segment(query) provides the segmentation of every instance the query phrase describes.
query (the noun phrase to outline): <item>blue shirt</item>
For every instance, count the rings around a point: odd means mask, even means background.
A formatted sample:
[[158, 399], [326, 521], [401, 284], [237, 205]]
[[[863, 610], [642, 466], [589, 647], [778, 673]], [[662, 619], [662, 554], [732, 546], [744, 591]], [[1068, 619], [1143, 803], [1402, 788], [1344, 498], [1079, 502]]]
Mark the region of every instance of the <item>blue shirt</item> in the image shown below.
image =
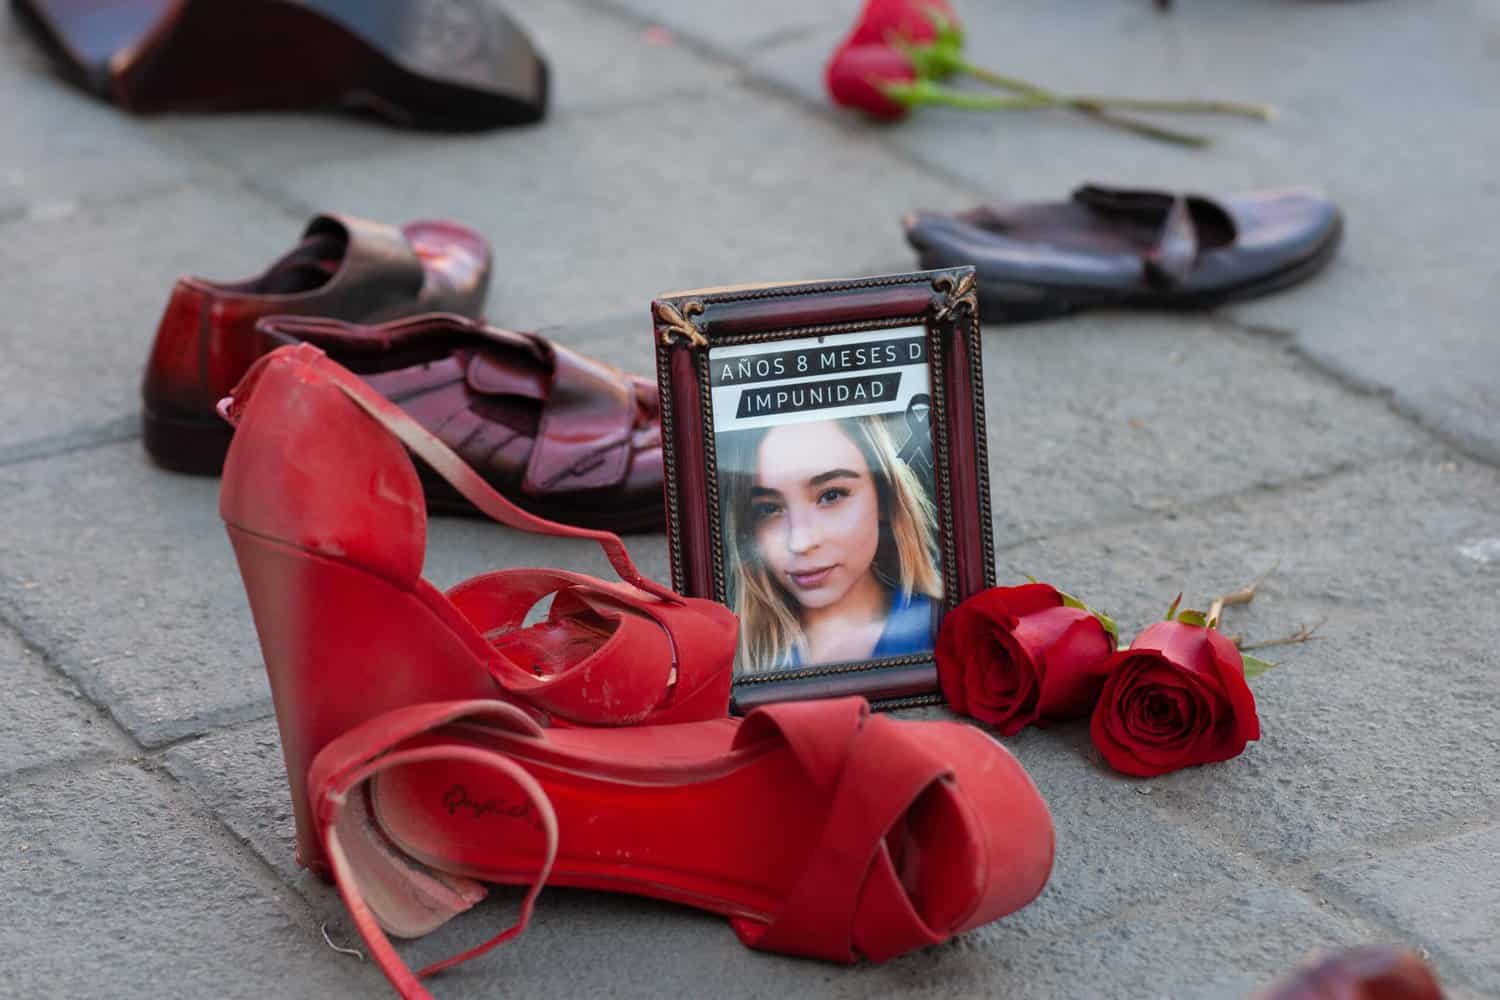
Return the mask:
[[898, 591], [894, 596], [892, 608], [885, 627], [870, 657], [876, 659], [928, 651], [933, 648], [933, 600], [925, 594], [914, 594], [907, 598]]
[[[898, 591], [893, 596], [892, 605], [884, 627], [868, 659], [872, 660], [930, 651], [933, 647], [933, 599], [924, 594], [913, 594], [908, 598]], [[788, 659], [779, 669], [790, 669], [802, 666], [799, 652], [793, 648]]]

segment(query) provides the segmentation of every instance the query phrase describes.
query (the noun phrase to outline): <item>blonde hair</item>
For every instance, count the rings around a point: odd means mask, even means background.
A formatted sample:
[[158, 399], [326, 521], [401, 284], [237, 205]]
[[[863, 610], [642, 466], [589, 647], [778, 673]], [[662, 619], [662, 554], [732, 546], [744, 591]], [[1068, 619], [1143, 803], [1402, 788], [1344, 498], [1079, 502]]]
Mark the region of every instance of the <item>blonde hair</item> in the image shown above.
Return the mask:
[[[729, 602], [741, 621], [736, 673], [757, 673], [787, 664], [794, 651], [807, 655], [807, 641], [799, 620], [795, 599], [775, 580], [759, 555], [751, 509], [751, 491], [755, 481], [758, 449], [769, 428], [726, 433], [717, 443], [720, 451], [721, 489]], [[876, 415], [833, 420], [861, 451], [877, 490], [880, 518], [880, 537], [872, 567], [879, 583], [909, 601], [916, 593], [941, 600], [943, 583], [938, 568], [935, 506], [913, 469], [900, 459], [884, 418]]]

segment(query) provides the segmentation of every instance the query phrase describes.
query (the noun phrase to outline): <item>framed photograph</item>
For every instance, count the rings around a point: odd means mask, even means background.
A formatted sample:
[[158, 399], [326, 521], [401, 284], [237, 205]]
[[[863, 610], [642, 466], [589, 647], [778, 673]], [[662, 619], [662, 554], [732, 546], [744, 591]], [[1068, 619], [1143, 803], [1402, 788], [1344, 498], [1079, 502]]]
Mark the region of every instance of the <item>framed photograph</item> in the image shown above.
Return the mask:
[[662, 412], [669, 543], [674, 588], [685, 595], [715, 599], [735, 610], [740, 622], [734, 686], [737, 711], [780, 700], [863, 694], [881, 708], [940, 702], [932, 651], [942, 616], [965, 597], [994, 584], [994, 570], [978, 319], [973, 269], [952, 269], [860, 279], [707, 289], [661, 296], [652, 305]]

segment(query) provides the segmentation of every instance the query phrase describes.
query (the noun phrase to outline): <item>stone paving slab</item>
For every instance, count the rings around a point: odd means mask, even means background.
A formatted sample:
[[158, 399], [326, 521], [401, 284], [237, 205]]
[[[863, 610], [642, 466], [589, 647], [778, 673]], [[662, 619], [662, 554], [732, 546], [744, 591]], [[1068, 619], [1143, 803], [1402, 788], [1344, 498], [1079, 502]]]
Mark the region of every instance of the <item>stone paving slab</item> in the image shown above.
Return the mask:
[[999, 958], [990, 942], [1003, 924], [975, 933], [974, 962], [965, 965], [943, 961], [930, 980], [903, 976], [899, 987], [918, 997], [980, 994], [1043, 998], [1089, 996], [1194, 998], [1198, 1000], [1240, 1000], [1281, 977], [1310, 951], [1347, 947], [1370, 940], [1372, 933], [1302, 893], [1269, 885], [1246, 885], [1226, 893], [1192, 897], [1163, 892], [1168, 901], [1155, 907], [1123, 910], [1114, 919], [1072, 935], [1055, 938], [1013, 959]]
[[127, 752], [129, 745], [119, 737], [109, 721], [71, 685], [54, 674], [12, 631], [0, 625], [0, 675], [5, 678], [4, 697], [0, 699], [0, 778], [15, 772], [90, 755]]
[[368, 997], [386, 988], [371, 965], [333, 962], [314, 925], [288, 915], [296, 900], [280, 901], [256, 884], [264, 878], [226, 849], [224, 835], [193, 814], [162, 781], [131, 766], [120, 765], [50, 776], [44, 781], [0, 787], [0, 976], [14, 996], [108, 996], [122, 998], [173, 996], [260, 997]]
[[1254, 680], [1264, 735], [1241, 759], [1152, 780], [1152, 804], [1276, 865], [1337, 861], [1356, 845], [1379, 845], [1491, 815], [1500, 798], [1493, 776], [1500, 764], [1500, 742], [1489, 724], [1500, 704], [1500, 682], [1490, 615], [1472, 610], [1474, 595], [1495, 591], [1497, 564], [1476, 561], [1463, 554], [1475, 539], [1500, 535], [1500, 477], [1491, 469], [1436, 456], [1413, 460], [1394, 460], [1299, 487], [1212, 504], [1189, 514], [1171, 512], [1128, 526], [1058, 536], [1003, 554], [1002, 578], [1032, 571], [1116, 615], [1126, 636], [1157, 617], [1178, 590], [1187, 590], [1187, 606], [1199, 606], [1276, 566], [1253, 605], [1228, 612], [1224, 628], [1255, 640], [1287, 635], [1300, 624], [1327, 618], [1320, 642], [1265, 651], [1281, 667]]
[[1343, 866], [1320, 875], [1319, 883], [1389, 921], [1412, 929], [1445, 963], [1462, 971], [1481, 996], [1500, 996], [1500, 950], [1497, 945], [1494, 915], [1500, 906], [1500, 830], [1492, 827], [1447, 840], [1418, 846], [1403, 852]]
[[1101, 313], [1068, 320], [1023, 326], [987, 326], [983, 335], [987, 420], [996, 542], [1002, 548], [1032, 537], [1290, 481], [1407, 452], [1429, 440], [1377, 400], [1338, 390], [1271, 339], [1229, 335], [1210, 321], [1191, 317]]
[[770, 0], [749, 4], [734, 0], [697, 0], [690, 4], [675, 3], [671, 0], [595, 0], [597, 6], [626, 13], [633, 18], [668, 26], [680, 34], [678, 44], [683, 46], [706, 45], [718, 53], [742, 60], [760, 49], [785, 43], [820, 28], [843, 27], [851, 22], [860, 5], [858, 0], [828, 0], [818, 3], [807, 3], [802, 0]]
[[[844, 967], [751, 951], [740, 945], [723, 919], [641, 900], [593, 893], [545, 890], [530, 931], [515, 944], [444, 975], [441, 985], [459, 996], [491, 996], [520, 981], [537, 997], [698, 995], [709, 982], [728, 996], [763, 997], [814, 995], [827, 998], [993, 996], [1032, 998], [1075, 996], [1240, 998], [1277, 977], [1310, 950], [1361, 941], [1367, 933], [1298, 893], [1275, 888], [1246, 888], [1226, 894], [1175, 900], [1167, 905], [1130, 911], [1127, 918], [1038, 942], [1022, 941], [1007, 919], [948, 943], [878, 965]], [[517, 893], [508, 890], [504, 900], [483, 904], [472, 914], [403, 949], [411, 962], [434, 960], [508, 921]]]
[[295, 830], [285, 767], [275, 718], [267, 718], [215, 732], [174, 746], [161, 757], [168, 772], [194, 792], [225, 827], [246, 844], [287, 883], [296, 884], [306, 876], [295, 860]]
[[6, 363], [0, 367], [0, 465], [9, 449], [29, 441], [120, 420], [138, 413], [140, 381], [155, 332], [175, 279], [187, 273], [234, 282], [254, 275], [296, 242], [304, 222], [242, 188], [221, 180], [119, 203], [81, 206], [64, 218], [20, 220], [0, 228], [0, 293], [7, 305], [0, 332], [7, 344]]
[[[522, 150], [563, 121], [581, 116], [591, 119], [633, 105], [651, 105], [678, 94], [714, 88], [733, 77], [731, 68], [696, 56], [689, 47], [652, 44], [639, 27], [570, 0], [533, 1], [509, 8], [518, 21], [526, 27], [550, 62], [552, 91], [549, 117], [538, 126], [463, 135], [415, 132], [342, 113], [251, 113], [228, 115], [173, 114], [157, 119], [164, 128], [210, 158], [230, 165], [240, 171], [272, 182], [282, 170], [307, 164], [338, 162], [348, 174], [364, 173], [359, 164], [367, 158], [402, 150], [424, 159], [444, 177], [448, 152], [503, 138], [510, 149]], [[452, 216], [467, 222], [470, 210]], [[397, 219], [382, 212], [375, 217]]]
[[164, 473], [150, 465], [136, 440], [0, 469], [0, 501], [8, 512], [6, 531], [0, 534], [0, 605], [7, 620], [52, 655], [59, 667], [139, 741], [149, 747], [212, 726], [267, 714], [269, 697], [252, 626], [234, 562], [217, 513], [217, 480]]
[[910, 258], [888, 212], [871, 212], [871, 204], [905, 205], [915, 200], [952, 208], [959, 204], [946, 186], [892, 156], [872, 137], [849, 137], [841, 127], [737, 86], [617, 112], [606, 129], [587, 119], [561, 119], [536, 133], [504, 132], [420, 151], [394, 152], [368, 161], [358, 173], [336, 163], [291, 170], [268, 180], [299, 202], [382, 217], [449, 216], [467, 219], [492, 241], [499, 261], [489, 314], [502, 323], [523, 327], [574, 323], [643, 309], [661, 292], [717, 284], [881, 273], [909, 269]]
[[[1042, 729], [1033, 728], [1003, 742], [1023, 764], [1052, 810], [1057, 836], [1057, 850], [1052, 877], [1038, 900], [1006, 921], [1009, 930], [1043, 942], [1097, 923], [1130, 908], [1168, 904], [1180, 898], [1257, 882], [1262, 876], [1243, 851], [1224, 847], [1172, 821], [1141, 794], [1140, 783], [1100, 768], [1084, 722]], [[908, 713], [919, 717], [956, 718], [943, 707]]]

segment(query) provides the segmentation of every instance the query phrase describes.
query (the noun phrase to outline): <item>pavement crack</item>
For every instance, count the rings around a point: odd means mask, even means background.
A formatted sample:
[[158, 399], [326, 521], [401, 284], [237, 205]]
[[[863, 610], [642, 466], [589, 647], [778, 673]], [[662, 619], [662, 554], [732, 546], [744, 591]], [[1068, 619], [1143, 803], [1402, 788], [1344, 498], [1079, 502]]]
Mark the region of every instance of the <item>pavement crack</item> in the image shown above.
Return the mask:
[[1406, 401], [1393, 387], [1370, 380], [1335, 365], [1329, 360], [1306, 348], [1298, 330], [1251, 322], [1220, 314], [1209, 314], [1208, 319], [1211, 325], [1230, 332], [1279, 343], [1306, 368], [1343, 390], [1358, 396], [1383, 400], [1390, 412], [1419, 431], [1468, 458], [1491, 467], [1500, 468], [1500, 451], [1491, 443], [1457, 434], [1435, 425], [1415, 406]]
[[1309, 474], [1282, 480], [1264, 481], [1234, 492], [1216, 494], [1185, 502], [1121, 512], [1116, 516], [1058, 525], [996, 545], [997, 554], [1014, 551], [1055, 538], [1128, 530], [1160, 520], [1213, 512], [1235, 503], [1311, 489], [1344, 476], [1434, 455], [1437, 445], [1424, 443], [1363, 462], [1339, 462]]
[[138, 438], [141, 432], [138, 414], [130, 414], [99, 423], [0, 447], [0, 468], [46, 459], [75, 452], [107, 446]]

